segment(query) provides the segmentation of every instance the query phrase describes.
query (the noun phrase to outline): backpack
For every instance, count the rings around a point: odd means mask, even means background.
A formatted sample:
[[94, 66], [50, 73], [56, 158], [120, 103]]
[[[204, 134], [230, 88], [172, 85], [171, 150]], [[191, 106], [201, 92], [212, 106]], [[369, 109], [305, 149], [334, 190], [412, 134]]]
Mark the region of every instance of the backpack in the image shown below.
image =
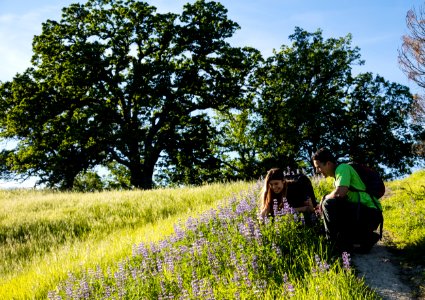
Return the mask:
[[[372, 169], [364, 165], [359, 163], [352, 162], [348, 164], [351, 165], [358, 174], [363, 183], [365, 184], [366, 188], [365, 192], [374, 197], [378, 199], [382, 197], [385, 193], [385, 186], [383, 181], [379, 173]], [[350, 189], [355, 190], [354, 188], [350, 187]]]
[[[372, 169], [360, 163], [351, 162], [347, 163], [353, 167], [353, 168], [358, 174], [363, 183], [365, 184], [366, 188], [365, 192], [372, 196], [372, 200], [377, 208], [378, 208], [375, 198], [380, 199], [385, 193], [385, 186], [383, 181], [379, 173]], [[383, 216], [381, 210], [379, 220], [378, 219], [380, 228], [379, 239], [382, 239], [383, 231]], [[354, 191], [361, 191], [351, 187], [348, 188]], [[359, 207], [357, 213], [359, 215]]]

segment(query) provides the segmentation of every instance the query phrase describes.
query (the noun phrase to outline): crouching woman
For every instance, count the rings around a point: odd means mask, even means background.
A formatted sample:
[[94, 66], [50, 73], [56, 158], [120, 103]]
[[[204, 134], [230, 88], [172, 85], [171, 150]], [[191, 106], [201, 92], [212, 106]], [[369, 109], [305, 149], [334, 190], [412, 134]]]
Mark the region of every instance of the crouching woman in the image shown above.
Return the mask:
[[307, 225], [311, 225], [315, 215], [315, 208], [317, 204], [313, 188], [310, 179], [305, 175], [300, 174], [296, 175], [285, 175], [282, 169], [278, 168], [272, 168], [267, 173], [260, 197], [262, 206], [260, 216], [263, 219], [267, 217], [274, 217], [276, 211], [284, 209], [286, 204], [295, 211], [304, 215], [304, 219]]

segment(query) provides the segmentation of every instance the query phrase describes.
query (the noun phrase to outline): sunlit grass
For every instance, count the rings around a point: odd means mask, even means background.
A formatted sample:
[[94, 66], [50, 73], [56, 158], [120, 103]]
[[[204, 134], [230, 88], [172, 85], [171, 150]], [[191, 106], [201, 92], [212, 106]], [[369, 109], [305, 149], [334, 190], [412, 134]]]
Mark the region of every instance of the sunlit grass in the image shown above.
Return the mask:
[[[0, 299], [45, 299], [48, 293], [73, 278], [77, 281], [96, 270], [112, 276], [109, 283], [113, 284], [117, 270], [124, 264], [140, 260], [134, 252], [137, 245], [161, 244], [175, 235], [175, 226], [197, 217], [208, 223], [202, 213], [226, 207], [242, 191], [247, 192], [255, 183], [236, 183], [208, 185], [199, 187], [145, 191], [119, 191], [85, 194], [27, 190], [0, 190], [0, 291]], [[252, 206], [246, 217], [230, 219], [224, 228], [204, 229], [202, 235], [194, 229], [185, 231], [190, 235], [186, 245], [188, 250], [195, 244], [208, 238], [204, 254], [208, 254], [208, 249], [222, 254], [219, 279], [214, 278], [217, 282], [210, 286], [214, 291], [217, 299], [228, 299], [229, 295], [237, 294], [242, 298], [277, 299], [291, 297], [295, 299], [373, 299], [377, 296], [350, 270], [343, 269], [341, 258], [332, 256], [326, 243], [313, 232], [293, 224], [283, 223], [278, 226], [266, 225], [258, 227], [264, 237], [261, 245], [247, 244], [240, 232], [241, 227], [247, 226], [247, 216], [254, 221], [258, 212], [258, 195], [251, 195]], [[384, 209], [384, 229], [396, 247], [405, 251], [412, 260], [423, 260], [425, 233], [424, 217], [425, 201], [425, 171], [420, 171], [404, 179], [386, 183], [387, 193], [381, 202]], [[162, 291], [161, 280], [153, 277], [151, 281], [135, 282], [120, 290], [135, 297], [145, 295], [147, 299], [155, 299]], [[262, 269], [248, 276], [257, 286], [251, 286], [244, 281], [237, 281], [238, 276], [244, 278], [236, 266], [248, 261], [252, 262], [261, 255], [264, 259]], [[332, 179], [313, 178], [313, 185], [318, 199], [333, 190]], [[186, 280], [185, 289], [192, 294], [193, 269], [189, 266], [198, 260], [190, 254], [181, 268]], [[205, 256], [201, 256], [198, 265], [206, 265], [195, 271], [206, 276], [199, 279], [206, 289], [211, 276]], [[171, 285], [179, 281], [170, 272], [157, 278], [168, 278]], [[321, 271], [317, 259], [330, 264], [327, 269]], [[236, 255], [238, 263], [232, 262], [232, 252]], [[152, 284], [151, 289], [144, 290], [146, 282]], [[276, 247], [285, 252], [280, 257]], [[271, 271], [265, 262], [272, 262]], [[100, 286], [99, 295], [105, 292]]]
[[1, 241], [0, 250], [1, 271], [0, 288], [0, 299], [28, 299], [37, 298], [43, 295], [69, 272], [78, 272], [84, 267], [110, 264], [131, 253], [132, 245], [144, 241], [156, 241], [171, 233], [174, 224], [180, 219], [186, 219], [216, 205], [222, 200], [247, 189], [249, 183], [238, 182], [230, 184], [217, 184], [194, 188], [166, 189], [147, 191], [124, 191], [87, 194], [75, 193], [56, 193], [40, 191], [0, 191], [0, 205], [5, 208], [0, 215], [0, 237]]
[[406, 253], [413, 259], [418, 259], [425, 263], [423, 253], [425, 253], [425, 170], [420, 170], [405, 178], [386, 183], [387, 191], [387, 196], [381, 201], [384, 211], [384, 228], [390, 234], [391, 243], [401, 250], [407, 250]]
[[72, 274], [53, 291], [49, 293], [49, 299], [81, 299], [240, 299], [285, 299], [290, 297], [297, 299], [324, 299], [377, 299], [376, 294], [367, 287], [362, 280], [357, 278], [344, 258], [332, 255], [322, 237], [317, 236], [315, 229], [305, 227], [300, 216], [288, 209], [283, 209], [274, 220], [266, 219], [262, 223], [257, 219], [258, 209], [258, 194], [255, 190], [237, 199], [232, 199], [227, 206], [220, 206], [203, 214], [198, 218], [189, 218], [185, 223], [177, 226], [173, 235], [161, 241], [156, 245], [143, 243], [136, 245], [131, 256], [118, 262], [114, 270], [106, 270], [99, 267], [89, 269], [78, 277]]

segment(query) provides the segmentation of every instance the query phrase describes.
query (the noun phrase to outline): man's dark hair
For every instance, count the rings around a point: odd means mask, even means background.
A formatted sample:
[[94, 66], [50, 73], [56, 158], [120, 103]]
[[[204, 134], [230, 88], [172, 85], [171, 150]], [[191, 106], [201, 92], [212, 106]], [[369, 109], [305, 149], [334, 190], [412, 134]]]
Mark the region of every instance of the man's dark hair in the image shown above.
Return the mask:
[[312, 160], [316, 160], [321, 162], [324, 163], [328, 162], [336, 163], [336, 160], [333, 154], [328, 149], [324, 148], [321, 148], [315, 152], [312, 156]]

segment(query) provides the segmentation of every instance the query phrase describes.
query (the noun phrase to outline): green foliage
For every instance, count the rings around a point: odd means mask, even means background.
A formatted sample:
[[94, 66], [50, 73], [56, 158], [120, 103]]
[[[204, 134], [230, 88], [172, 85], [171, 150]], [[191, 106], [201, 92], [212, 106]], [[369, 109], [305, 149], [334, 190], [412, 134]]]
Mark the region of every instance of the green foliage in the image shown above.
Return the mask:
[[333, 150], [337, 157], [343, 157], [368, 164], [384, 172], [383, 165], [389, 170], [387, 177], [404, 174], [414, 165], [416, 156], [411, 150], [415, 137], [421, 130], [410, 123], [409, 118], [414, 102], [408, 88], [394, 83], [389, 83], [379, 76], [373, 77], [370, 73], [360, 74], [354, 79], [351, 74], [352, 65], [364, 63], [360, 60], [359, 48], [351, 46], [351, 37], [323, 39], [321, 30], [311, 34], [297, 27], [295, 33], [289, 37], [293, 42], [291, 46], [282, 46], [280, 50], [266, 60], [265, 65], [258, 70], [257, 77], [260, 92], [254, 112], [258, 117], [253, 136], [261, 138], [257, 148], [259, 160], [267, 169], [274, 166], [288, 166], [295, 169], [304, 163], [310, 163], [310, 157], [319, 147], [327, 147]]
[[387, 178], [396, 178], [401, 175], [408, 173], [418, 160], [416, 155], [412, 151], [416, 136], [423, 130], [411, 123], [410, 116], [414, 108], [414, 100], [407, 87], [395, 83], [391, 83], [379, 76], [374, 77], [369, 73], [359, 75], [353, 79], [345, 104], [342, 108], [344, 112], [342, 117], [345, 122], [343, 127], [338, 136], [346, 142], [336, 148], [337, 156], [347, 156], [352, 160], [362, 162], [377, 169]]
[[73, 190], [79, 192], [89, 192], [100, 191], [104, 190], [105, 187], [101, 177], [95, 172], [91, 171], [88, 171], [78, 175], [77, 176], [74, 181], [73, 186]]
[[309, 33], [297, 27], [294, 34], [289, 37], [293, 44], [288, 46], [282, 45], [280, 50], [267, 59], [264, 66], [257, 71], [257, 82], [259, 86], [260, 94], [254, 111], [260, 118], [256, 127], [255, 134], [262, 137], [259, 151], [261, 160], [268, 163], [269, 167], [274, 164], [296, 168], [301, 161], [309, 162], [311, 153], [315, 152], [321, 145], [333, 146], [341, 143], [339, 135], [335, 135], [343, 122], [340, 118], [342, 106], [341, 100], [344, 96], [347, 84], [351, 77], [351, 68], [353, 64], [361, 64], [359, 49], [350, 45], [352, 37], [323, 39], [321, 30]]
[[225, 41], [238, 29], [238, 25], [227, 18], [227, 11], [220, 3], [201, 0], [184, 6], [182, 14], [156, 13], [155, 8], [145, 3], [132, 0], [126, 1], [90, 0], [83, 4], [73, 4], [63, 9], [62, 19], [58, 21], [49, 20], [43, 23], [42, 33], [33, 39], [33, 67], [18, 75], [12, 81], [1, 85], [0, 92], [1, 102], [0, 127], [1, 138], [18, 140], [18, 146], [11, 152], [3, 152], [2, 159], [8, 170], [19, 174], [38, 175], [41, 183], [46, 183], [49, 187], [72, 188], [76, 175], [98, 165], [105, 165], [112, 162], [122, 165], [129, 171], [131, 187], [151, 188], [155, 166], [162, 155], [167, 167], [175, 167], [177, 174], [165, 174], [173, 180], [194, 183], [197, 178], [218, 178], [220, 172], [204, 175], [202, 170], [217, 169], [217, 160], [208, 139], [214, 132], [208, 112], [242, 107], [241, 98], [245, 76], [252, 68], [253, 58], [259, 52], [253, 49], [232, 47]]
[[387, 179], [409, 173], [411, 168], [423, 160], [419, 150], [424, 133], [422, 123], [411, 118], [419, 103], [410, 93], [408, 88], [368, 73], [352, 76], [352, 66], [363, 64], [359, 48], [351, 45], [351, 36], [324, 39], [320, 30], [311, 33], [297, 27], [290, 37], [291, 45], [283, 45], [268, 58], [263, 58], [257, 49], [234, 47], [227, 42], [240, 26], [228, 18], [226, 8], [217, 2], [200, 0], [185, 5], [181, 14], [159, 13], [147, 3], [135, 1], [88, 0], [85, 4], [73, 4], [65, 8], [60, 21], [47, 20], [42, 26], [41, 34], [34, 37], [32, 67], [14, 77], [12, 81], [0, 84], [0, 141], [17, 141], [17, 147], [0, 152], [0, 174], [3, 178], [36, 176], [48, 187], [69, 190], [99, 189], [100, 183], [93, 187], [83, 187], [81, 175], [99, 166], [110, 168], [111, 177], [103, 184], [105, 188], [144, 188], [200, 184], [226, 180], [258, 178], [272, 167], [304, 168], [313, 175], [310, 155], [322, 146], [328, 147], [342, 160], [357, 160], [383, 172]]

